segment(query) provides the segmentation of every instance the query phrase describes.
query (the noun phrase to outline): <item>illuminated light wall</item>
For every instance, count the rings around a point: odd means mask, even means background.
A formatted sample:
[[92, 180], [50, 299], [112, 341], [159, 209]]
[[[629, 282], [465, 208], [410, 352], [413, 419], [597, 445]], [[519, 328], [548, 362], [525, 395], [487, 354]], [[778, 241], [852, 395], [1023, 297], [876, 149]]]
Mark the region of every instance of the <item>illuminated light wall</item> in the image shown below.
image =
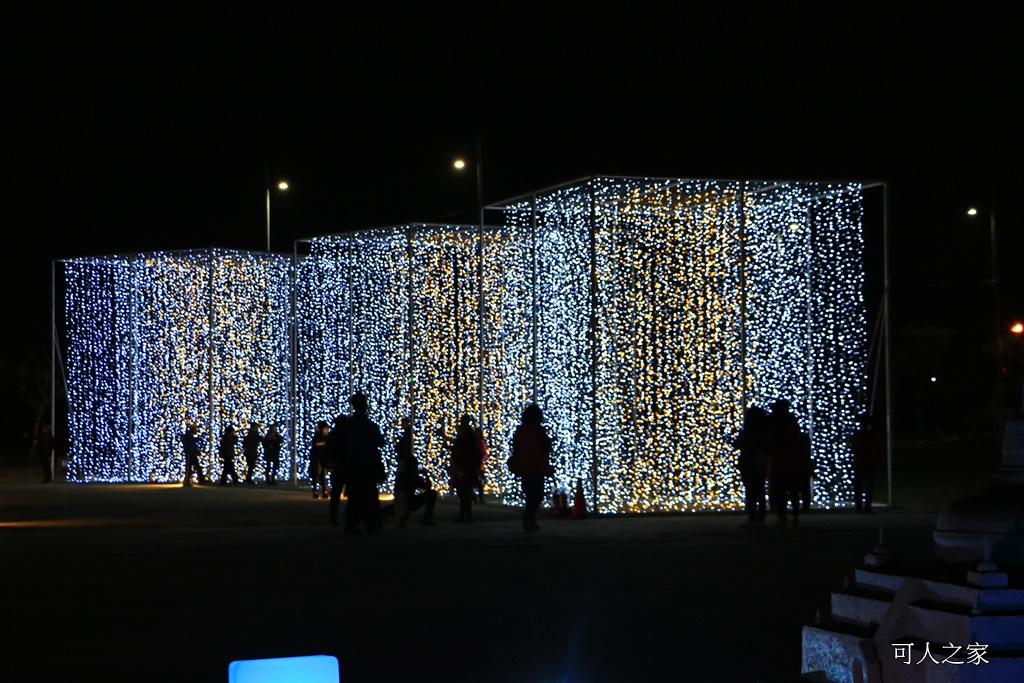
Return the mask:
[[747, 282], [748, 335], [746, 361], [750, 401], [764, 406], [779, 398], [788, 398], [804, 431], [811, 435], [815, 468], [815, 503], [828, 506], [852, 498], [851, 454], [846, 440], [856, 427], [857, 417], [866, 410], [866, 324], [863, 295], [864, 278], [861, 186], [854, 184], [803, 183], [799, 184], [751, 186], [746, 205]]
[[[290, 404], [290, 260], [278, 256], [216, 250], [63, 261], [65, 353], [68, 385], [69, 476], [73, 481], [136, 482], [175, 482], [184, 476], [184, 458], [179, 436], [188, 422], [197, 423], [204, 446], [200, 461], [209, 476], [220, 476], [215, 444], [228, 423], [243, 431], [251, 421], [262, 423], [261, 434], [274, 422], [289, 440]], [[257, 476], [263, 477], [261, 456]]]
[[[555, 443], [556, 482], [569, 488], [580, 479], [590, 500], [606, 511], [729, 509], [740, 507], [742, 492], [731, 443], [741, 424], [744, 405], [767, 405], [788, 398], [804, 430], [813, 436], [817, 504], [831, 506], [849, 499], [849, 450], [845, 440], [864, 405], [865, 324], [863, 307], [862, 206], [860, 185], [598, 179], [509, 201], [500, 234], [487, 236], [494, 244], [488, 266], [504, 257], [520, 265], [502, 264], [502, 275], [485, 274], [485, 282], [500, 276], [514, 281], [507, 294], [487, 297], [502, 313], [487, 312], [496, 348], [487, 357], [507, 360], [488, 363], [489, 383], [503, 386], [510, 397], [534, 396], [544, 409]], [[506, 405], [499, 415], [485, 416], [505, 435], [516, 422], [519, 405]], [[508, 360], [531, 358], [528, 368]], [[516, 287], [529, 279], [528, 292]]]
[[555, 483], [570, 489], [580, 480], [589, 500], [603, 511], [738, 509], [743, 495], [731, 444], [741, 426], [744, 407], [787, 399], [813, 443], [817, 504], [838, 505], [850, 497], [848, 433], [864, 407], [865, 322], [863, 297], [862, 186], [855, 184], [784, 183], [596, 178], [507, 202], [497, 227], [412, 226], [312, 239], [298, 265], [298, 421], [300, 438], [308, 440], [315, 422], [349, 410], [345, 398], [357, 388], [366, 392], [387, 439], [390, 470], [400, 415], [414, 416], [416, 453], [445, 489], [449, 456], [444, 446], [462, 412], [479, 418], [492, 451], [486, 488], [507, 501], [519, 501], [518, 483], [503, 467], [523, 404], [534, 399], [542, 406], [554, 443]]
[[[399, 439], [401, 416], [413, 416], [415, 424], [415, 447], [421, 463], [429, 469], [437, 486], [446, 487], [450, 454], [444, 445], [453, 438], [459, 414], [480, 415], [480, 371], [481, 367], [479, 230], [474, 227], [416, 225], [317, 238], [305, 242], [297, 264], [297, 421], [300, 443], [309, 444], [316, 422], [351, 412], [346, 399], [358, 389], [369, 396], [371, 417], [381, 426], [387, 445], [384, 451], [390, 479], [394, 470], [394, 443]], [[299, 460], [308, 468], [308, 446], [300, 449]]]

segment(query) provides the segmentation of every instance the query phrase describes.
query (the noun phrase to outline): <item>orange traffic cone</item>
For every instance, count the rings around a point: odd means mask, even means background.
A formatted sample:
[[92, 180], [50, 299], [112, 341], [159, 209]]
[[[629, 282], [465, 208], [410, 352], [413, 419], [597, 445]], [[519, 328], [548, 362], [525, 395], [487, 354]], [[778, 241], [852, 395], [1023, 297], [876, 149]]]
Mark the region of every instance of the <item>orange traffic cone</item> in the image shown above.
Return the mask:
[[577, 480], [574, 496], [574, 501], [571, 510], [571, 517], [577, 519], [584, 519], [587, 515], [587, 510], [585, 498], [581, 480]]

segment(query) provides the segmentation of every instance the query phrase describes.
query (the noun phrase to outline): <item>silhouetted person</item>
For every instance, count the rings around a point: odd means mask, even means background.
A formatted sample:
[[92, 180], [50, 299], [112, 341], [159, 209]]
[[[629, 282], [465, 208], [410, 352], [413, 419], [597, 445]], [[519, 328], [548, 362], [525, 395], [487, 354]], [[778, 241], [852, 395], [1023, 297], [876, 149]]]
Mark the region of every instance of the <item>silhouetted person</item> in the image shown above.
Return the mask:
[[806, 435], [802, 433], [795, 417], [789, 410], [789, 401], [781, 400], [773, 404], [769, 420], [773, 448], [768, 470], [768, 475], [773, 507], [777, 516], [776, 526], [787, 526], [787, 504], [791, 502], [793, 509], [793, 526], [799, 526], [800, 497], [805, 469], [804, 452], [808, 447]]
[[43, 473], [42, 483], [50, 483], [53, 479], [53, 461], [54, 439], [50, 424], [42, 424], [35, 438], [35, 446], [37, 455], [39, 458]]
[[514, 475], [521, 477], [524, 499], [523, 524], [525, 530], [530, 532], [540, 530], [535, 520], [544, 495], [544, 477], [554, 475], [554, 470], [550, 463], [551, 440], [542, 424], [543, 414], [539, 406], [531, 402], [523, 409], [521, 423], [516, 429], [512, 443], [512, 455], [508, 462], [509, 468]]
[[253, 475], [258, 460], [259, 448], [262, 441], [259, 431], [257, 423], [252, 423], [248, 431], [243, 439], [243, 452], [246, 464], [245, 484], [254, 484]]
[[475, 429], [478, 447], [481, 455], [481, 463], [478, 474], [477, 483], [477, 495], [476, 500], [480, 503], [484, 503], [484, 495], [485, 473], [486, 464], [489, 457], [489, 448], [486, 442], [482, 428], [476, 424]]
[[316, 424], [316, 431], [312, 440], [309, 459], [309, 479], [314, 499], [319, 499], [322, 494], [324, 498], [328, 497], [326, 478], [327, 469], [326, 464], [329, 458], [328, 449], [328, 435], [329, 427], [327, 422], [321, 421]]
[[199, 462], [200, 448], [200, 442], [198, 436], [198, 427], [194, 424], [190, 424], [181, 436], [186, 462], [185, 473], [183, 483], [184, 486], [192, 486], [192, 474], [195, 473], [199, 484], [206, 484], [208, 481]]
[[851, 435], [850, 442], [853, 458], [854, 492], [854, 502], [855, 512], [860, 513], [872, 514], [872, 505], [876, 473], [883, 452], [883, 448], [880, 434], [874, 430], [871, 418], [865, 415], [860, 418], [860, 428]]
[[765, 486], [768, 466], [771, 456], [772, 447], [771, 434], [766, 411], [758, 407], [749, 407], [745, 414], [743, 426], [733, 445], [740, 451], [738, 466], [745, 489], [745, 508], [748, 519], [741, 525], [745, 528], [763, 528], [766, 517], [765, 500]]
[[234, 466], [235, 452], [238, 441], [237, 433], [234, 427], [229, 425], [225, 430], [219, 442], [218, 454], [222, 462], [222, 474], [219, 483], [220, 487], [226, 485], [229, 475], [235, 485], [239, 483], [239, 478]]
[[421, 473], [418, 461], [414, 455], [411, 422], [407, 417], [401, 420], [402, 433], [395, 445], [397, 461], [394, 492], [395, 496], [395, 507], [398, 517], [398, 526], [404, 526], [412, 512], [422, 507], [424, 511], [421, 526], [434, 526], [433, 514], [438, 495], [432, 488], [428, 479]]
[[368, 400], [365, 394], [358, 392], [349, 399], [354, 412], [345, 426], [344, 460], [343, 464], [345, 484], [348, 499], [345, 511], [345, 533], [351, 535], [359, 535], [359, 525], [363, 524], [367, 532], [372, 533], [379, 528], [378, 509], [378, 486], [385, 478], [384, 466], [380, 454], [380, 448], [385, 444], [379, 428], [368, 416]]
[[480, 486], [479, 476], [482, 465], [483, 457], [480, 447], [480, 439], [469, 415], [461, 415], [452, 449], [453, 478], [460, 505], [459, 515], [455, 522], [460, 523], [472, 523], [472, 506], [475, 495], [474, 489]]
[[266, 464], [267, 485], [277, 485], [277, 475], [280, 464], [280, 455], [283, 439], [275, 425], [271, 425], [266, 435], [263, 440], [264, 459]]
[[333, 427], [327, 435], [327, 448], [324, 456], [330, 472], [330, 497], [329, 516], [332, 526], [337, 526], [341, 492], [344, 486], [345, 434], [348, 416], [341, 414], [336, 417]]

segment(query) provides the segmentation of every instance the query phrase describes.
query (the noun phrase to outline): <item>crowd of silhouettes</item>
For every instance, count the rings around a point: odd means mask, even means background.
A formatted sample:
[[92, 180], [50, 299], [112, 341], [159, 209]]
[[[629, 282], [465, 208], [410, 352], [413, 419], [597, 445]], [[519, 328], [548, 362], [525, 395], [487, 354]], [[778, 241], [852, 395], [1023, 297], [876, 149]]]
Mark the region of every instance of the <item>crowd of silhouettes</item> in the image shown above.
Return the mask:
[[[431, 479], [414, 454], [413, 426], [408, 417], [401, 418], [401, 434], [395, 443], [394, 502], [382, 507], [379, 501], [379, 487], [387, 478], [381, 449], [386, 445], [379, 426], [369, 418], [369, 398], [360, 391], [348, 398], [352, 413], [337, 415], [332, 426], [325, 421], [318, 422], [310, 445], [308, 478], [314, 499], [330, 499], [329, 518], [331, 525], [338, 526], [341, 496], [345, 491], [344, 532], [349, 535], [378, 532], [386, 516], [395, 516], [399, 526], [405, 526], [413, 512], [423, 509], [421, 525], [431, 527], [438, 496]], [[810, 436], [803, 432], [786, 399], [772, 403], [769, 412], [755, 405], [748, 408], [733, 446], [739, 451], [738, 468], [744, 488], [745, 528], [764, 527], [770, 509], [775, 515], [775, 526], [799, 526], [801, 514], [810, 510], [813, 467]], [[536, 403], [526, 404], [520, 422], [512, 438], [508, 468], [521, 482], [524, 504], [522, 521], [525, 531], [538, 531], [537, 514], [544, 497], [544, 479], [555, 475], [551, 462], [552, 442], [543, 424], [543, 412]], [[455, 523], [473, 523], [473, 504], [483, 502], [483, 477], [489, 449], [483, 434], [470, 415], [460, 415], [454, 439], [445, 439], [443, 429], [436, 430], [450, 454], [449, 483], [458, 498], [459, 510]], [[876, 470], [882, 454], [881, 441], [867, 416], [849, 439], [853, 458], [855, 512], [871, 514]], [[276, 485], [283, 439], [275, 424], [261, 437], [258, 424], [253, 422], [242, 440], [246, 484], [253, 485], [260, 445], [264, 450], [266, 484]], [[202, 484], [210, 482], [199, 461], [201, 445], [196, 424], [190, 424], [181, 436], [186, 464], [184, 486], [192, 486], [193, 475]], [[239, 438], [234, 426], [227, 426], [220, 439], [218, 451], [221, 462], [220, 486], [241, 483], [234, 462]]]
[[[787, 399], [772, 403], [770, 413], [757, 406], [748, 407], [744, 415], [743, 425], [733, 444], [739, 452], [737, 465], [745, 491], [744, 498], [747, 519], [740, 525], [745, 528], [762, 528], [766, 520], [765, 483], [768, 489], [768, 506], [776, 515], [775, 527], [799, 526], [801, 513], [809, 511], [812, 500], [813, 461], [810, 437], [802, 431]], [[871, 513], [875, 474], [882, 452], [880, 439], [871, 427], [870, 417], [860, 418], [860, 426], [850, 437], [853, 465], [856, 513]]]

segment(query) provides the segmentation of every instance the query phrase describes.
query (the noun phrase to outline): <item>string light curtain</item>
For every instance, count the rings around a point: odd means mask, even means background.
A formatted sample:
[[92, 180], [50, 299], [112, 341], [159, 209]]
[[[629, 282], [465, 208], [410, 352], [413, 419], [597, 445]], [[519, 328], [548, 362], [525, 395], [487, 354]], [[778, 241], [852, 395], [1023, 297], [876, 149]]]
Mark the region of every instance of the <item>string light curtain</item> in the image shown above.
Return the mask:
[[[850, 498], [848, 435], [864, 405], [865, 324], [863, 298], [862, 188], [859, 184], [773, 183], [598, 178], [513, 200], [502, 207], [507, 217], [490, 251], [504, 252], [533, 278], [528, 310], [523, 292], [512, 289], [495, 337], [501, 349], [494, 358], [532, 358], [531, 368], [493, 365], [488, 380], [540, 402], [555, 440], [556, 482], [571, 489], [577, 480], [600, 509], [611, 511], [734, 509], [741, 505], [741, 487], [731, 444], [741, 424], [744, 407], [789, 399], [801, 425], [812, 437], [816, 504], [830, 507]], [[515, 411], [508, 405], [495, 424], [515, 424]]]
[[[742, 504], [733, 443], [746, 407], [787, 399], [812, 441], [817, 505], [836, 506], [850, 497], [848, 436], [864, 406], [866, 328], [863, 297], [863, 187], [857, 184], [594, 178], [522, 197], [495, 207], [503, 218], [494, 226], [413, 225], [318, 238], [298, 243], [292, 289], [285, 259], [223, 252], [80, 260], [65, 263], [72, 475], [79, 481], [166, 481], [180, 478], [184, 465], [176, 435], [189, 420], [201, 424], [212, 443], [226, 424], [286, 421], [293, 405], [299, 475], [308, 467], [308, 444], [316, 422], [349, 412], [347, 397], [357, 389], [369, 394], [373, 415], [384, 431], [391, 471], [401, 415], [414, 418], [416, 455], [445, 489], [454, 426], [463, 413], [479, 419], [491, 450], [486, 488], [506, 501], [518, 501], [518, 485], [503, 466], [524, 403], [539, 402], [554, 440], [555, 484], [571, 488], [579, 482], [600, 511], [733, 510]], [[295, 393], [289, 405], [288, 311], [295, 297]]]
[[185, 462], [179, 436], [188, 423], [196, 423], [205, 444], [200, 462], [212, 477], [220, 472], [215, 446], [228, 423], [244, 430], [253, 421], [264, 426], [276, 423], [287, 440], [290, 417], [290, 262], [286, 257], [215, 250], [69, 260], [63, 262], [65, 339], [68, 381], [69, 478], [78, 482], [170, 482], [182, 480]]
[[[346, 399], [357, 390], [368, 394], [372, 417], [379, 423], [387, 444], [384, 453], [390, 478], [394, 470], [394, 444], [399, 437], [401, 416], [415, 418], [414, 445], [419, 459], [440, 486], [446, 486], [451, 443], [460, 414], [479, 417], [481, 359], [479, 229], [474, 226], [412, 225], [311, 239], [302, 243], [303, 253], [297, 262], [296, 297], [298, 314], [297, 341], [297, 431], [311, 439], [316, 422], [351, 412]], [[299, 449], [298, 462], [308, 465], [308, 448]]]

